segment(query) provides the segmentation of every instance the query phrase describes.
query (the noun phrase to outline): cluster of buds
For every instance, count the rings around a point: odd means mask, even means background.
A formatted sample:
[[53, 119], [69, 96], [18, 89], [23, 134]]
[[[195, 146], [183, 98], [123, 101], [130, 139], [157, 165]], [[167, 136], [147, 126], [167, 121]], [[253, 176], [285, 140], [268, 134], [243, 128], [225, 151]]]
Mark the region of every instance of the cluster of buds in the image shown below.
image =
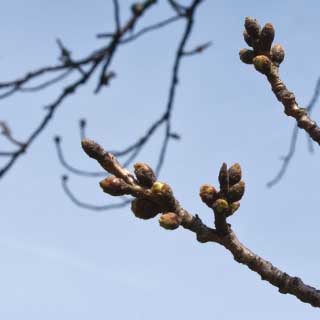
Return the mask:
[[257, 20], [246, 16], [245, 23], [245, 30], [243, 34], [245, 42], [253, 49], [241, 49], [239, 53], [241, 59], [244, 63], [249, 64], [253, 64], [256, 70], [263, 74], [268, 75], [272, 70], [272, 65], [278, 67], [283, 60], [285, 55], [284, 50], [280, 44], [271, 45], [274, 39], [275, 33], [274, 26], [270, 23], [266, 23], [262, 29]]
[[228, 169], [226, 164], [224, 162], [219, 173], [219, 177], [220, 191], [218, 191], [212, 186], [207, 184], [203, 185], [200, 189], [200, 196], [203, 202], [209, 207], [213, 209], [215, 213], [219, 214], [223, 214], [227, 217], [231, 216], [240, 206], [239, 202], [244, 195], [245, 187], [245, 183], [241, 180], [242, 174], [240, 165], [238, 163], [234, 164]]
[[[133, 184], [115, 175], [109, 176], [101, 181], [100, 185], [104, 192], [114, 196], [132, 195], [136, 198], [131, 203], [131, 209], [136, 217], [144, 220], [153, 218], [162, 213], [159, 219], [159, 222], [162, 227], [169, 230], [173, 230], [179, 227], [181, 223], [181, 218], [177, 214], [173, 212], [175, 207], [175, 199], [171, 187], [167, 184], [156, 180], [156, 176], [151, 167], [144, 163], [135, 163], [134, 168], [135, 178]], [[110, 159], [114, 160], [111, 156]]]

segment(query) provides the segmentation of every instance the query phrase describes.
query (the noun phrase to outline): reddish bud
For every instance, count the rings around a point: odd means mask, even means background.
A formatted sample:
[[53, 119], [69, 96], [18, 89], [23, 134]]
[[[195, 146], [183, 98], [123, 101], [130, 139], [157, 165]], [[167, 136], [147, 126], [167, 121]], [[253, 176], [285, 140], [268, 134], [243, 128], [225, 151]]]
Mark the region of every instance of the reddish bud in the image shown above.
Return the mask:
[[263, 55], [258, 55], [253, 59], [253, 63], [256, 70], [263, 74], [267, 74], [270, 73], [271, 69], [271, 62], [269, 58], [267, 56]]
[[253, 38], [258, 38], [260, 33], [260, 28], [261, 28], [257, 20], [249, 17], [246, 17], [245, 20], [245, 28], [249, 36], [250, 36]]
[[138, 199], [134, 199], [131, 203], [131, 209], [134, 214], [137, 218], [144, 219], [149, 219], [154, 218], [159, 212], [160, 214], [160, 209], [158, 205], [151, 201], [150, 200], [137, 198]]
[[241, 61], [247, 64], [251, 64], [253, 63], [253, 59], [255, 56], [254, 52], [252, 51], [254, 50], [244, 49], [246, 48], [242, 49], [241, 49], [239, 53], [239, 58], [240, 56]]
[[262, 29], [260, 35], [260, 42], [261, 50], [267, 52], [269, 52], [273, 41], [274, 40], [275, 32], [273, 25], [271, 23], [267, 23]]
[[168, 213], [163, 213], [159, 218], [159, 222], [160, 226], [168, 230], [173, 230], [178, 228], [181, 222], [181, 218], [175, 213], [171, 212], [166, 212]]
[[241, 200], [242, 196], [243, 197], [245, 190], [245, 185], [244, 181], [241, 181], [231, 187], [229, 190], [228, 195], [227, 193], [227, 198], [229, 202], [235, 202]]
[[135, 163], [134, 166], [134, 172], [140, 184], [146, 187], [150, 188], [156, 180], [156, 178], [155, 174], [151, 168], [151, 167], [144, 163]]
[[228, 171], [229, 175], [229, 184], [232, 185], [233, 185], [239, 182], [240, 181], [242, 176], [241, 167], [237, 162], [230, 167]]
[[218, 196], [218, 192], [217, 191], [213, 186], [206, 184], [202, 186], [201, 186], [199, 194], [202, 200], [207, 206], [211, 207], [215, 200], [217, 200]]
[[99, 182], [100, 186], [103, 190], [104, 192], [109, 194], [113, 196], [121, 196], [126, 194], [130, 194], [130, 187], [125, 181], [120, 178], [114, 176], [110, 176]]

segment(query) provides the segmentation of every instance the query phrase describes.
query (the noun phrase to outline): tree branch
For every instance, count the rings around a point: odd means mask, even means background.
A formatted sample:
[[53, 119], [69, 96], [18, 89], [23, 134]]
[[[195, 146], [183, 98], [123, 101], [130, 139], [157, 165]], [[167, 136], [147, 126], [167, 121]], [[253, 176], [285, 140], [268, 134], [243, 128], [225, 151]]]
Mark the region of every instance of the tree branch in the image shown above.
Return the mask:
[[296, 120], [298, 127], [304, 129], [313, 140], [319, 144], [320, 144], [320, 127], [309, 116], [308, 108], [301, 108], [297, 103], [295, 95], [289, 91], [279, 76], [279, 67], [285, 56], [284, 50], [281, 45], [277, 44], [271, 47], [274, 38], [275, 32], [274, 28], [271, 23], [267, 23], [261, 30], [260, 26], [257, 20], [247, 17], [245, 23], [244, 39], [253, 50], [243, 49], [240, 50], [240, 58], [244, 63], [253, 64], [256, 70], [266, 76], [277, 99], [283, 104], [285, 114], [292, 117]]
[[225, 163], [221, 168], [219, 175], [220, 191], [209, 185], [203, 185], [200, 190], [200, 197], [207, 206], [213, 210], [216, 228], [211, 228], [204, 224], [197, 215], [193, 215], [183, 208], [175, 197], [171, 188], [168, 184], [156, 181], [154, 173], [148, 165], [139, 163], [135, 164], [135, 177], [128, 171], [120, 166], [116, 158], [92, 140], [84, 139], [81, 144], [88, 156], [98, 161], [102, 168], [115, 176], [110, 176], [100, 182], [101, 187], [105, 193], [115, 196], [131, 195], [136, 199], [132, 201], [131, 208], [135, 216], [142, 219], [151, 219], [160, 214], [159, 222], [161, 227], [169, 230], [173, 230], [181, 226], [195, 233], [198, 241], [202, 243], [211, 242], [218, 243], [227, 249], [233, 256], [236, 261], [246, 266], [261, 276], [261, 279], [266, 281], [278, 288], [280, 293], [293, 295], [303, 302], [307, 303], [315, 307], [320, 307], [320, 291], [303, 283], [300, 278], [291, 276], [275, 267], [271, 263], [254, 253], [239, 241], [227, 220], [239, 207], [239, 203], [244, 193], [244, 183], [241, 179], [241, 168], [237, 163], [228, 169]]

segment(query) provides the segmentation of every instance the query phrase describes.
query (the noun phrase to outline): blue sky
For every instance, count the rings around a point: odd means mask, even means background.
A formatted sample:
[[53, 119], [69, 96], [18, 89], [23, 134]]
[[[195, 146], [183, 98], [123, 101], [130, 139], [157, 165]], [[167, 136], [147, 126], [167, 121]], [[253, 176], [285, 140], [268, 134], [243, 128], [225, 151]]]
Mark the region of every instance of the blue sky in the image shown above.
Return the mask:
[[[178, 23], [121, 48], [111, 68], [118, 74], [110, 87], [93, 96], [94, 81], [64, 103], [46, 131], [0, 183], [1, 204], [0, 231], [1, 272], [0, 315], [5, 319], [112, 319], [192, 319], [206, 317], [225, 319], [266, 319], [283, 317], [293, 319], [319, 319], [318, 311], [290, 296], [283, 295], [244, 266], [234, 262], [229, 252], [213, 244], [200, 244], [195, 241], [194, 235], [184, 230], [168, 232], [160, 228], [156, 219], [146, 222], [135, 219], [128, 208], [106, 212], [91, 212], [74, 206], [67, 198], [60, 185], [60, 177], [65, 171], [58, 162], [52, 138], [56, 134], [62, 134], [65, 154], [69, 162], [81, 169], [98, 170], [97, 165], [83, 154], [79, 143], [78, 120], [85, 116], [88, 120], [88, 136], [102, 143], [106, 148], [115, 149], [125, 146], [144, 133], [150, 123], [160, 115], [165, 107], [170, 74], [175, 50], [183, 25]], [[281, 67], [281, 76], [290, 90], [294, 91], [300, 104], [305, 106], [309, 101], [320, 73], [318, 32], [319, 28], [319, 1], [213, 1], [205, 0], [196, 17], [196, 24], [189, 48], [211, 39], [213, 46], [201, 55], [184, 59], [173, 117], [173, 127], [182, 137], [182, 141], [172, 141], [160, 179], [171, 184], [177, 197], [185, 208], [200, 215], [208, 224], [212, 224], [212, 214], [200, 201], [198, 195], [199, 186], [204, 183], [217, 184], [217, 173], [222, 162], [241, 163], [247, 188], [240, 210], [230, 221], [241, 241], [254, 251], [288, 273], [299, 276], [310, 285], [320, 287], [319, 272], [320, 258], [318, 252], [320, 218], [318, 205], [319, 151], [316, 146], [313, 156], [308, 152], [305, 134], [300, 132], [296, 154], [284, 179], [272, 189], [267, 189], [266, 184], [276, 173], [281, 163], [278, 158], [287, 151], [294, 122], [284, 114], [264, 77], [239, 61], [238, 52], [245, 44], [242, 38], [244, 16], [255, 16], [262, 23], [272, 21], [276, 29], [276, 40], [285, 48], [286, 58]], [[113, 28], [112, 1], [93, 0], [89, 2], [36, 0], [11, 0], [2, 5], [0, 36], [2, 47], [0, 55], [1, 80], [9, 80], [45, 64], [53, 64], [57, 57], [56, 38], [60, 37], [78, 58], [104, 43], [94, 38], [96, 34]], [[0, 118], [9, 122], [17, 137], [25, 137], [43, 115], [42, 106], [53, 100], [60, 86], [39, 94], [21, 94], [1, 102]], [[71, 189], [84, 201], [100, 204], [110, 203], [115, 200], [101, 193], [97, 180], [70, 176]], [[160, 131], [141, 154], [138, 160], [154, 165], [162, 138]], [[169, 13], [165, 0], [160, 2], [145, 18], [140, 26], [167, 17]], [[125, 18], [130, 2], [120, 0]], [[319, 120], [319, 102], [312, 117]], [[6, 144], [0, 139], [0, 148]]]

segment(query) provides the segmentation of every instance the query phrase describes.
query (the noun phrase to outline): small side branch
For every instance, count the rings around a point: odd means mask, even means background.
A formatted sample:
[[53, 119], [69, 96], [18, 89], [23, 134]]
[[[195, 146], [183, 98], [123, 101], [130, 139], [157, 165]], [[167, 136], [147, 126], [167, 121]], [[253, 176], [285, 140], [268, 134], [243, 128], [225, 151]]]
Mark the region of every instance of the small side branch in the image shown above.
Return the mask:
[[272, 24], [268, 23], [261, 29], [257, 20], [247, 17], [245, 21], [245, 25], [244, 38], [248, 45], [253, 48], [253, 50], [243, 49], [240, 52], [240, 58], [244, 63], [253, 64], [257, 71], [265, 75], [271, 86], [272, 90], [276, 97], [283, 105], [285, 114], [295, 119], [299, 128], [304, 129], [313, 140], [319, 144], [320, 144], [320, 128], [315, 121], [310, 118], [308, 109], [300, 107], [297, 102], [294, 93], [289, 91], [279, 76], [279, 67], [284, 59], [285, 53], [281, 45], [278, 44], [271, 46], [274, 39], [275, 31]]

